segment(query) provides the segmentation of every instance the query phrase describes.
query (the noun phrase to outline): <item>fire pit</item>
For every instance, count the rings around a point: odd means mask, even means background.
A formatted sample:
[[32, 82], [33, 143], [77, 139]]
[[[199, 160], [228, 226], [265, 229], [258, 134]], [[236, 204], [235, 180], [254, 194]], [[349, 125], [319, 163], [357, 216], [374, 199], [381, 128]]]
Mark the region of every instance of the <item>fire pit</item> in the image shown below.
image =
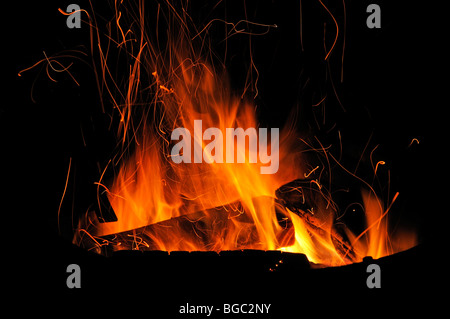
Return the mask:
[[[141, 286], [158, 287], [158, 294], [175, 294], [170, 303], [171, 317], [192, 311], [243, 313], [255, 309], [269, 311], [268, 300], [275, 300], [273, 313], [288, 313], [300, 299], [331, 291], [338, 295], [345, 287], [359, 291], [374, 291], [379, 285], [378, 265], [382, 269], [381, 286], [408, 285], [408, 276], [418, 271], [418, 267], [399, 272], [406, 264], [423, 258], [423, 246], [418, 245], [418, 231], [402, 225], [405, 203], [401, 198], [411, 198], [410, 189], [399, 182], [389, 152], [381, 146], [383, 141], [374, 128], [366, 128], [373, 119], [353, 121], [365, 112], [345, 104], [344, 65], [347, 10], [344, 2], [338, 6], [319, 1], [316, 6], [299, 2], [296, 49], [300, 55], [294, 58], [293, 70], [272, 70], [257, 58], [254, 47], [272, 49], [255, 43], [261, 38], [283, 42], [283, 34], [291, 24], [280, 24], [278, 16], [249, 14], [244, 3], [242, 14], [228, 12], [230, 5], [220, 2], [215, 5], [140, 1], [133, 3], [115, 1], [107, 8], [86, 7], [70, 12], [60, 7], [61, 16], [71, 21], [81, 16], [81, 29], [89, 30], [88, 45], [70, 55], [87, 63], [92, 71], [100, 97], [96, 115], [80, 126], [82, 149], [107, 144], [102, 151], [91, 150], [86, 153], [95, 154], [95, 174], [83, 176], [95, 190], [85, 191], [90, 197], [85, 206], [64, 210], [76, 185], [72, 181], [76, 156], [70, 158], [58, 211], [58, 233], [82, 250], [80, 262], [84, 280], [82, 287], [105, 290]], [[64, 74], [79, 85], [66, 56], [46, 53], [44, 58], [18, 73], [23, 76], [38, 66], [44, 66], [51, 81]], [[223, 287], [236, 287], [226, 304], [201, 305], [215, 295], [224, 298]], [[274, 90], [264, 78], [276, 77], [282, 73], [294, 73], [285, 82], [281, 77]], [[408, 152], [421, 144], [421, 137], [409, 137], [402, 147]], [[242, 306], [248, 289], [254, 298], [253, 306]], [[269, 13], [271, 4], [259, 4]], [[98, 131], [104, 131], [105, 139], [97, 138]], [[266, 286], [281, 288], [267, 293]], [[72, 22], [66, 25], [77, 29], [79, 24]]]
[[[102, 27], [94, 22], [95, 12], [87, 16], [93, 42], [97, 42], [98, 57], [93, 60], [98, 81], [106, 90], [112, 105], [111, 126], [116, 126], [118, 149], [105, 165], [97, 185], [97, 206], [80, 219], [74, 235], [74, 243], [92, 251], [108, 255], [117, 250], [208, 251], [246, 250], [250, 249], [286, 251], [305, 254], [312, 263], [327, 265], [341, 265], [361, 261], [366, 256], [377, 258], [412, 247], [415, 243], [414, 233], [397, 231], [394, 239], [388, 228], [389, 212], [400, 194], [390, 192], [385, 199], [377, 186], [349, 171], [334, 154], [317, 139], [314, 146], [295, 130], [295, 123], [287, 123], [284, 128], [264, 128], [259, 124], [255, 102], [245, 97], [251, 87], [254, 100], [258, 94], [256, 80], [248, 80], [240, 96], [231, 86], [227, 70], [216, 67], [217, 61], [204, 55], [214, 52], [212, 47], [203, 45], [218, 24], [228, 30], [226, 39], [249, 32], [250, 37], [271, 32], [278, 25], [255, 23], [248, 20], [233, 23], [213, 19], [200, 30], [189, 18], [180, 16], [180, 8], [169, 5], [146, 8], [140, 1], [136, 6], [115, 5], [113, 22], [117, 31], [102, 37]], [[337, 170], [352, 177], [361, 186], [352, 197], [358, 201], [352, 203], [336, 203], [334, 193], [350, 190], [336, 188], [333, 176]], [[117, 79], [111, 71], [112, 53], [105, 54], [104, 41], [117, 47], [116, 59], [124, 59], [129, 67], [126, 79]], [[381, 160], [373, 162], [372, 155], [376, 148], [369, 153], [374, 177], [385, 163]], [[326, 50], [325, 62], [330, 58], [334, 44]], [[146, 27], [148, 23], [155, 23], [156, 29]], [[160, 33], [165, 26], [168, 31]], [[162, 12], [166, 18], [160, 20]]]

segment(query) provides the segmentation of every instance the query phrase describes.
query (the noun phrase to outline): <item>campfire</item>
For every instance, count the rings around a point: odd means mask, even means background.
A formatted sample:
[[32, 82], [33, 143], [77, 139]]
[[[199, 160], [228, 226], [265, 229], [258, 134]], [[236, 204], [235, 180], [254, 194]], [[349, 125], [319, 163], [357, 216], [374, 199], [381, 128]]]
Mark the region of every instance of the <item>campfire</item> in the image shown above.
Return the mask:
[[[284, 127], [263, 126], [258, 118], [258, 77], [262, 76], [250, 56], [250, 70], [241, 70], [246, 84], [238, 90], [232, 82], [222, 52], [216, 52], [211, 39], [217, 29], [226, 30], [221, 41], [225, 42], [232, 37], [263, 36], [277, 28], [277, 24], [264, 24], [250, 20], [232, 21], [215, 18], [197, 25], [191, 18], [188, 5], [174, 5], [169, 2], [148, 5], [143, 0], [133, 4], [115, 1], [111, 20], [102, 27], [93, 7], [82, 11], [83, 26], [90, 29], [90, 52], [104, 112], [110, 115], [110, 130], [116, 134], [117, 146], [107, 163], [103, 164], [101, 177], [97, 181], [97, 202], [80, 218], [72, 242], [91, 251], [107, 255], [119, 250], [206, 251], [254, 250], [286, 252], [304, 254], [311, 263], [333, 266], [363, 261], [366, 256], [377, 258], [410, 248], [416, 244], [415, 234], [397, 231], [394, 237], [389, 228], [389, 215], [401, 193], [395, 192], [386, 200], [373, 185], [373, 180], [367, 181], [350, 171], [316, 138], [314, 146], [298, 128], [295, 120], [287, 119]], [[334, 200], [333, 169], [343, 172], [360, 185], [355, 197], [360, 199], [352, 208], [341, 206]], [[384, 163], [380, 161], [372, 164], [374, 176]], [[333, 45], [327, 48], [326, 60], [333, 52]], [[358, 222], [346, 223], [353, 218]]]

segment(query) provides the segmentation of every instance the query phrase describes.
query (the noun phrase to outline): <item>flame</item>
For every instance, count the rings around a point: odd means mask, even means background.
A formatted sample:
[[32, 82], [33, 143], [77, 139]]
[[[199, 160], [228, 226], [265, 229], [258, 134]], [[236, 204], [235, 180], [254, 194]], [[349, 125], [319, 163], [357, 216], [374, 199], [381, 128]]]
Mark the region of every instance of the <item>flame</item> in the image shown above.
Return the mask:
[[[224, 132], [228, 128], [259, 128], [255, 102], [244, 98], [246, 90], [255, 83], [247, 83], [243, 93], [231, 89], [226, 69], [215, 67], [212, 58], [206, 58], [211, 51], [205, 50], [208, 24], [198, 34], [189, 26], [190, 20], [184, 8], [180, 13], [167, 1], [167, 41], [158, 40], [159, 31], [150, 36], [144, 13], [144, 1], [139, 1], [139, 11], [125, 11], [122, 2], [115, 4], [116, 41], [111, 30], [104, 39], [90, 16], [92, 44], [97, 35], [99, 67], [95, 68], [100, 86], [113, 105], [115, 114], [119, 116], [117, 129], [121, 152], [112, 158], [105, 170], [114, 170], [113, 182], [104, 181], [102, 176], [98, 183], [99, 193], [105, 193], [117, 218], [115, 222], [100, 223], [93, 214], [80, 223], [74, 241], [79, 244], [89, 237], [98, 248], [107, 244], [115, 249], [189, 250], [214, 251], [244, 249], [279, 250], [306, 254], [311, 262], [329, 265], [338, 265], [362, 260], [367, 255], [377, 258], [415, 245], [415, 239], [410, 236], [408, 242], [394, 244], [388, 233], [387, 215], [397, 196], [398, 192], [386, 210], [372, 188], [362, 194], [367, 229], [357, 235], [348, 229], [338, 233], [334, 226], [337, 208], [318, 180], [310, 179], [308, 187], [292, 187], [289, 191], [298, 192], [304, 203], [306, 190], [314, 190], [314, 211], [292, 207], [277, 196], [277, 190], [292, 181], [313, 176], [318, 168], [310, 169], [300, 147], [300, 138], [296, 136], [290, 122], [280, 133], [279, 156], [279, 171], [274, 174], [260, 174], [261, 163], [249, 163], [250, 150], [247, 143], [244, 163], [173, 163], [169, 149], [174, 145], [169, 136], [175, 128], [183, 127], [194, 133], [194, 120], [202, 120], [203, 127], [217, 128]], [[126, 56], [125, 79], [115, 79], [108, 47], [114, 44]], [[159, 19], [163, 9], [159, 4], [156, 14]], [[125, 26], [127, 16], [132, 16], [131, 23]], [[236, 34], [243, 31], [232, 28]], [[110, 42], [103, 46], [105, 38]], [[202, 150], [207, 146], [203, 141]]]
[[[282, 231], [276, 219], [274, 198], [276, 189], [293, 178], [301, 176], [302, 172], [295, 163], [299, 161], [299, 153], [292, 152], [287, 148], [295, 141], [286, 133], [282, 133], [280, 149], [280, 167], [290, 167], [289, 171], [284, 171], [274, 174], [260, 174], [261, 163], [249, 163], [250, 152], [248, 142], [246, 146], [245, 163], [174, 163], [169, 152], [171, 144], [166, 128], [159, 122], [158, 132], [146, 127], [142, 136], [137, 137], [137, 144], [134, 152], [121, 167], [112, 184], [107, 190], [110, 202], [119, 222], [98, 224], [97, 237], [126, 231], [201, 211], [205, 212], [203, 219], [216, 218], [214, 211], [208, 211], [218, 207], [227, 207], [230, 227], [234, 227], [236, 235], [227, 230], [231, 242], [219, 238], [220, 243], [214, 244], [215, 250], [237, 249], [235, 240], [242, 237], [246, 227], [241, 221], [244, 217], [250, 219], [258, 235], [258, 243], [245, 248], [275, 249], [279, 247], [277, 236]], [[242, 101], [240, 97], [233, 95], [227, 84], [225, 75], [214, 75], [204, 62], [192, 65], [191, 61], [184, 59], [178, 67], [180, 72], [171, 81], [170, 86], [158, 89], [158, 104], [165, 107], [163, 121], [172, 127], [184, 127], [193, 132], [193, 121], [201, 119], [204, 127], [215, 127], [225, 132], [226, 128], [239, 127], [245, 129], [258, 126], [253, 105]], [[167, 234], [166, 239], [156, 248], [167, 250], [180, 250], [178, 234]], [[189, 242], [191, 238], [183, 238], [183, 249], [189, 247], [193, 250], [206, 250]], [[239, 202], [238, 206], [230, 207], [229, 203]], [[152, 73], [158, 81], [159, 76], [156, 71]]]

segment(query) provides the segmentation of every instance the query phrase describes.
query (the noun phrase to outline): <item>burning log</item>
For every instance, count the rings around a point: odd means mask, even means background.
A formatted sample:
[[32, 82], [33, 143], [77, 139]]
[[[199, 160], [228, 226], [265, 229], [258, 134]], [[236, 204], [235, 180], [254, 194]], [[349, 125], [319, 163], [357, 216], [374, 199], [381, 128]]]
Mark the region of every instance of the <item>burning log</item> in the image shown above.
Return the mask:
[[276, 190], [277, 201], [288, 210], [297, 214], [306, 224], [312, 233], [328, 233], [335, 248], [344, 259], [350, 259], [355, 256], [352, 246], [344, 232], [340, 231], [335, 225], [336, 206], [332, 199], [330, 194], [323, 189], [323, 186], [314, 180], [305, 180], [297, 179], [282, 186]]
[[[107, 255], [114, 251], [123, 250], [130, 250], [153, 251], [157, 250], [176, 251], [215, 251], [249, 249], [265, 250], [291, 246], [295, 241], [295, 232], [291, 218], [289, 213], [294, 213], [304, 222], [312, 239], [329, 236], [337, 252], [345, 259], [350, 259], [355, 256], [351, 245], [344, 233], [334, 226], [334, 218], [336, 211], [336, 206], [327, 192], [315, 180], [302, 180], [298, 179], [288, 183], [277, 189], [275, 193], [276, 198], [265, 196], [252, 199], [253, 207], [244, 207], [241, 201], [234, 202], [223, 206], [202, 210], [134, 229], [104, 236], [96, 236], [89, 234], [87, 230], [80, 229], [75, 241], [82, 247]], [[276, 246], [272, 247], [267, 247], [267, 241], [261, 240], [257, 225], [260, 221], [258, 219], [260, 214], [252, 214], [251, 211], [263, 208], [271, 207], [273, 213], [273, 230], [275, 238]], [[104, 197], [100, 204], [103, 208], [103, 213], [114, 214]], [[228, 245], [233, 242], [233, 246]]]
[[[295, 232], [290, 213], [297, 215], [307, 227], [309, 234], [313, 240], [328, 236], [339, 254], [345, 259], [350, 259], [355, 256], [351, 245], [344, 233], [334, 226], [336, 206], [327, 192], [314, 180], [299, 180], [287, 183], [275, 191], [276, 198], [265, 196], [252, 199], [253, 207], [245, 207], [240, 200], [223, 206], [198, 211], [142, 227], [109, 235], [96, 237], [81, 229], [76, 237], [79, 245], [90, 250], [94, 250], [107, 255], [114, 251], [123, 250], [153, 251], [157, 250], [176, 251], [215, 251], [249, 249], [266, 250], [292, 246], [295, 241]], [[251, 210], [260, 210], [269, 207], [274, 214], [273, 219], [273, 231], [276, 243], [275, 247], [269, 247], [266, 240], [261, 239], [262, 234], [258, 233], [259, 214], [252, 214]], [[113, 212], [111, 206], [106, 206], [104, 199], [100, 205], [108, 208], [107, 212]], [[228, 245], [233, 242], [233, 246]]]
[[[254, 208], [244, 207], [240, 201], [218, 207], [199, 211], [146, 226], [110, 235], [98, 237], [87, 235], [86, 231], [79, 236], [79, 244], [85, 248], [109, 255], [111, 251], [122, 250], [144, 250], [191, 251], [195, 250], [212, 251], [250, 249], [267, 250], [292, 245], [295, 235], [287, 213], [283, 206], [279, 204], [275, 198], [264, 196], [253, 199]], [[257, 227], [258, 219], [250, 212], [263, 206], [273, 208], [274, 216], [273, 231], [277, 243], [277, 247], [268, 247], [266, 241], [261, 240]], [[227, 243], [234, 243], [233, 247], [228, 246]]]
[[275, 195], [282, 205], [294, 212], [304, 214], [314, 215], [318, 212], [320, 212], [322, 208], [334, 210], [334, 206], [332, 203], [331, 196], [323, 191], [321, 186], [316, 180], [307, 180], [297, 179], [281, 186], [281, 187], [276, 190]]

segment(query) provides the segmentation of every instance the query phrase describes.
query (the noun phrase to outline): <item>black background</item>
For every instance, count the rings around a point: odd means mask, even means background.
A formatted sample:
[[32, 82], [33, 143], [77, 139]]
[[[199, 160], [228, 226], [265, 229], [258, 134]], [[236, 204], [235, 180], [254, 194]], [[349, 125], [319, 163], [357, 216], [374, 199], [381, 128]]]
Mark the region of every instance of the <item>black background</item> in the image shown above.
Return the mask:
[[[343, 147], [342, 165], [354, 169], [370, 136], [369, 151], [379, 144], [374, 161], [384, 160], [391, 173], [391, 189], [400, 192], [396, 213], [407, 224], [418, 228], [421, 245], [413, 251], [383, 260], [386, 267], [383, 288], [375, 292], [365, 287], [365, 265], [355, 265], [318, 272], [287, 266], [276, 275], [238, 255], [221, 263], [211, 262], [209, 255], [169, 259], [150, 255], [108, 259], [90, 254], [70, 244], [72, 224], [96, 199], [94, 182], [99, 178], [100, 170], [114, 151], [114, 134], [107, 129], [108, 119], [100, 110], [98, 92], [89, 62], [75, 61], [70, 70], [81, 85], [77, 86], [67, 74], [52, 74], [58, 82], [52, 82], [40, 66], [17, 77], [17, 73], [43, 58], [43, 50], [49, 55], [89, 44], [89, 30], [85, 24], [79, 29], [68, 29], [58, 8], [65, 9], [70, 1], [8, 4], [3, 13], [4, 89], [0, 115], [4, 185], [6, 189], [3, 228], [7, 230], [4, 243], [13, 253], [8, 260], [18, 298], [25, 295], [33, 300], [64, 295], [68, 302], [80, 301], [77, 307], [88, 309], [87, 305], [103, 309], [123, 306], [148, 311], [147, 316], [166, 307], [173, 318], [179, 306], [189, 301], [199, 304], [245, 302], [274, 303], [274, 314], [304, 313], [319, 305], [319, 311], [352, 313], [352, 298], [360, 298], [369, 304], [374, 300], [384, 300], [386, 292], [421, 300], [422, 285], [433, 282], [427, 265], [435, 227], [440, 220], [440, 184], [445, 180], [441, 161], [445, 148], [434, 131], [442, 130], [441, 139], [446, 133], [441, 121], [445, 116], [445, 57], [444, 36], [439, 9], [408, 1], [376, 1], [382, 8], [382, 29], [368, 29], [365, 24], [368, 1], [346, 1], [346, 31], [343, 74], [344, 82], [340, 81], [343, 38], [339, 38], [327, 63], [324, 58], [334, 39], [336, 30], [333, 21], [318, 1], [302, 1], [302, 44], [300, 40], [299, 2], [255, 1], [222, 3], [211, 13], [212, 4], [192, 3], [193, 18], [204, 24], [216, 15], [234, 21], [245, 18], [244, 5], [248, 20], [279, 26], [266, 35], [252, 38], [253, 58], [259, 72], [257, 104], [261, 122], [274, 127], [282, 126], [294, 111], [300, 131], [312, 142], [315, 135], [325, 145], [332, 145], [331, 152], [339, 150], [337, 131], [341, 132]], [[232, 85], [239, 91], [249, 65], [248, 36], [229, 40], [228, 62]], [[65, 287], [65, 267], [71, 263], [81, 264], [83, 288], [73, 292]], [[68, 191], [60, 213], [62, 234], [58, 234], [57, 213], [64, 187], [70, 157], [72, 162]], [[323, 2], [336, 17], [343, 34], [342, 2]], [[368, 159], [361, 161], [361, 177], [372, 176]], [[106, 17], [110, 11], [106, 5], [95, 4]], [[421, 305], [396, 304], [400, 310]], [[89, 3], [79, 0], [79, 6], [89, 8]], [[325, 95], [325, 102], [313, 108]], [[421, 143], [409, 145], [415, 137]], [[179, 263], [190, 265], [183, 271]], [[329, 309], [320, 308], [322, 304], [330, 304]], [[87, 146], [82, 143], [82, 130]], [[324, 22], [326, 30], [324, 50]]]

